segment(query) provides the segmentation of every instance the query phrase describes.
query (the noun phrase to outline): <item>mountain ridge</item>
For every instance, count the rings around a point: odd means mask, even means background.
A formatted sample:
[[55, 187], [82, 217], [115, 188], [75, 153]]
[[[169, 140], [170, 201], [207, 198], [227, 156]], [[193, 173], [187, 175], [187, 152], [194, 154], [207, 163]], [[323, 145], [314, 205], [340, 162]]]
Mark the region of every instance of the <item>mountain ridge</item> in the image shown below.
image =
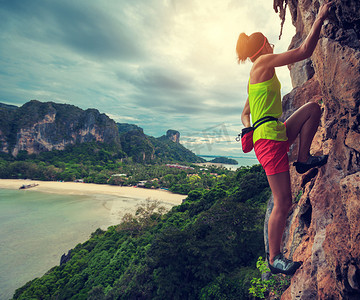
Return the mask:
[[[97, 142], [114, 145], [124, 152], [136, 162], [152, 163], [161, 161], [202, 162], [195, 154], [181, 145], [178, 139], [173, 141], [172, 136], [155, 138], [144, 134], [143, 129], [136, 125], [125, 123], [117, 123], [106, 115], [93, 108], [84, 110], [69, 104], [61, 104], [53, 102], [43, 102], [36, 100], [32, 100], [19, 107], [0, 103], [0, 152], [6, 153], [17, 156], [20, 151], [25, 151], [29, 154], [38, 154], [45, 151], [64, 150], [66, 146], [90, 142]], [[179, 137], [178, 131], [170, 130]]]

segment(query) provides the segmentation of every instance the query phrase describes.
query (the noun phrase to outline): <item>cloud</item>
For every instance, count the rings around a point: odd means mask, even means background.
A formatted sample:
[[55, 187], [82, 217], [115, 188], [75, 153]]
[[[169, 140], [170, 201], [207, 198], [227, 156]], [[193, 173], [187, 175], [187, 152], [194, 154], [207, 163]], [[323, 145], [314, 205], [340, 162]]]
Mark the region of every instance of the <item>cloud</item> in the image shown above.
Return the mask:
[[[249, 2], [244, 0], [136, 0], [78, 1], [62, 0], [47, 1], [43, 0], [22, 1], [18, 0], [0, 1], [0, 102], [20, 105], [32, 99], [72, 104], [84, 109], [91, 107], [107, 114], [119, 122], [132, 122], [143, 128], [147, 135], [162, 136], [170, 127], [182, 132], [183, 141], [219, 124], [226, 124], [229, 134], [234, 135], [241, 129], [240, 114], [247, 97], [246, 87], [251, 64], [240, 65], [236, 64], [235, 45], [240, 31], [248, 32], [261, 31], [276, 45], [275, 52], [285, 51], [293, 34], [289, 17], [285, 27], [282, 40], [278, 43], [278, 34], [280, 30], [280, 20], [272, 9], [272, 3], [267, 0]], [[288, 69], [277, 69], [284, 93], [291, 91], [291, 86]]]
[[107, 116], [113, 120], [118, 123], [137, 123], [139, 120], [136, 118], [130, 116], [118, 115], [113, 114], [109, 113], [106, 113]]
[[119, 59], [128, 61], [141, 59], [144, 54], [141, 46], [134, 37], [136, 33], [132, 29], [130, 20], [126, 19], [120, 5], [113, 7], [119, 10], [119, 17], [116, 18], [112, 15], [106, 12], [100, 5], [93, 1], [48, 1], [34, 0], [27, 2], [16, 0], [2, 2], [2, 17], [3, 27], [9, 26], [15, 34], [22, 38], [37, 41], [43, 44], [71, 48], [79, 54], [89, 55], [98, 59]]
[[[161, 66], [156, 65], [152, 65], [145, 67], [139, 67], [136, 71], [136, 73], [129, 77], [129, 82], [135, 86], [144, 93], [154, 93], [158, 94], [161, 93], [166, 94], [170, 93], [173, 94], [186, 92], [189, 89], [193, 88], [192, 83], [193, 81], [191, 77], [180, 69], [174, 67], [174, 66], [164, 64]], [[122, 80], [123, 73], [117, 77]]]

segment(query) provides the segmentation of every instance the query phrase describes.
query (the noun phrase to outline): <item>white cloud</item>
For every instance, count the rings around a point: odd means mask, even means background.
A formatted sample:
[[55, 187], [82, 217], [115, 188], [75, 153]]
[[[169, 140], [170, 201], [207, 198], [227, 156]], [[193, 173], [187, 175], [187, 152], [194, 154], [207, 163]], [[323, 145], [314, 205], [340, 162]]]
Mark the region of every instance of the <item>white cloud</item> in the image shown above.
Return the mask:
[[[240, 114], [246, 99], [246, 87], [251, 64], [240, 65], [236, 63], [235, 46], [238, 35], [242, 30], [249, 34], [255, 31], [262, 31], [275, 46], [275, 52], [286, 51], [294, 32], [288, 15], [282, 39], [279, 43], [280, 20], [272, 9], [272, 2], [267, 0], [256, 1], [234, 0], [136, 0], [80, 1], [60, 0], [54, 1], [36, 0], [27, 2], [14, 0], [2, 2], [0, 9], [0, 101], [19, 105], [33, 99], [73, 104], [82, 108], [95, 108], [113, 117], [116, 121], [134, 123], [143, 128], [146, 134], [160, 136], [170, 128], [183, 132], [183, 141], [186, 142], [186, 136], [194, 136], [209, 128], [225, 123], [233, 136], [241, 129]], [[287, 68], [276, 70], [285, 94], [291, 90], [290, 77]]]
[[138, 122], [139, 120], [136, 118], [129, 116], [110, 114], [112, 113], [106, 113], [107, 116], [115, 121], [115, 122], [120, 123], [130, 123], [134, 124]]

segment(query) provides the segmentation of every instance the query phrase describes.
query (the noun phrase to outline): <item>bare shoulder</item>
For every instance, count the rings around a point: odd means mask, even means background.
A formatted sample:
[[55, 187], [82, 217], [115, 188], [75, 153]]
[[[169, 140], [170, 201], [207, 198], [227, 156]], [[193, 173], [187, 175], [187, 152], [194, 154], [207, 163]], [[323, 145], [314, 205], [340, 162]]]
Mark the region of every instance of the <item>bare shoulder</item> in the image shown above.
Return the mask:
[[250, 72], [250, 84], [255, 84], [263, 82], [271, 79], [274, 75], [275, 71], [274, 67], [269, 67], [265, 62], [264, 57], [269, 55], [263, 55], [257, 59], [254, 63], [252, 68]]

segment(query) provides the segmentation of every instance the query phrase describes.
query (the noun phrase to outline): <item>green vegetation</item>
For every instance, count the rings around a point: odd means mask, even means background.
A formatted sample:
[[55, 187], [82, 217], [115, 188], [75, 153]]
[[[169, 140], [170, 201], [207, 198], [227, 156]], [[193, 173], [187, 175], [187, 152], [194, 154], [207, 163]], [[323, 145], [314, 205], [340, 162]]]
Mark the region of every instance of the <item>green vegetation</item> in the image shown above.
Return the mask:
[[261, 299], [265, 299], [267, 295], [271, 295], [272, 299], [280, 299], [280, 297], [283, 293], [290, 285], [291, 277], [290, 275], [276, 274], [278, 275], [271, 274], [268, 266], [266, 261], [260, 256], [256, 264], [257, 267], [264, 278], [267, 274], [268, 279], [263, 279], [256, 277], [251, 280], [251, 286], [249, 289], [250, 294]]
[[300, 190], [296, 196], [294, 202], [297, 203], [301, 200], [300, 199], [303, 194], [303, 190]]
[[126, 124], [121, 124], [117, 124], [119, 132], [122, 150], [135, 162], [140, 163], [188, 162], [196, 163], [197, 162], [205, 162], [205, 160], [197, 156], [192, 152], [180, 144], [172, 141], [165, 136], [157, 138], [150, 136], [144, 134], [142, 129], [136, 125]]
[[200, 167], [188, 164], [187, 168], [171, 168], [162, 163], [156, 164], [148, 164], [136, 163], [115, 145], [91, 142], [93, 143], [84, 143], [68, 147], [62, 151], [43, 152], [38, 155], [30, 155], [25, 151], [20, 151], [16, 158], [6, 154], [0, 154], [0, 178], [45, 180], [52, 181], [72, 181], [80, 179], [88, 183], [106, 184], [126, 186], [136, 186], [139, 182], [143, 182], [145, 188], [166, 188], [175, 193], [186, 194], [191, 190], [198, 188], [206, 189], [213, 187], [217, 183], [225, 180], [223, 175], [225, 175], [232, 172], [225, 169], [210, 168], [206, 171], [200, 171]]
[[170, 140], [165, 136], [157, 138], [152, 137], [148, 136], [149, 140], [154, 145], [155, 149], [155, 155], [162, 161], [185, 162], [190, 162], [194, 163], [199, 162], [205, 162], [205, 160], [197, 156], [192, 152], [180, 144], [174, 142]]
[[[43, 277], [32, 280], [16, 291], [13, 299], [253, 299], [249, 292], [252, 278], [259, 276], [259, 271], [254, 268], [258, 257], [263, 254], [263, 225], [266, 203], [270, 193], [266, 177], [260, 165], [249, 168], [242, 167], [236, 172], [225, 172], [212, 181], [209, 174], [194, 175], [189, 181], [188, 197], [181, 205], [174, 207], [167, 213], [162, 215], [162, 208], [155, 204], [147, 203], [139, 209], [135, 215], [126, 215], [120, 225], [111, 227], [105, 232], [99, 229], [95, 231], [87, 242], [78, 245], [71, 251], [71, 260], [48, 271]], [[182, 180], [189, 178], [187, 171], [169, 168], [175, 173], [164, 176], [170, 182], [175, 177]]]
[[[0, 103], [0, 150], [9, 153], [16, 153], [18, 149], [21, 149], [18, 144], [20, 137], [24, 138], [21, 133], [25, 132], [30, 133], [30, 138], [27, 134], [25, 138], [32, 141], [28, 147], [33, 152], [42, 152], [47, 150], [44, 144], [61, 145], [70, 145], [75, 142], [84, 143], [91, 143], [100, 140], [117, 148], [117, 151], [122, 152], [121, 158], [125, 157], [136, 163], [150, 163], [189, 162], [193, 163], [200, 162], [204, 162], [205, 160], [196, 156], [195, 154], [178, 143], [171, 141], [168, 137], [164, 136], [157, 138], [145, 135], [142, 128], [132, 124], [122, 123], [116, 123], [107, 116], [94, 109], [83, 110], [76, 106], [51, 102], [41, 102], [36, 100], [32, 100], [19, 107], [11, 106]], [[168, 130], [170, 133], [175, 131]]]
[[88, 182], [101, 183], [106, 183], [111, 173], [115, 171], [121, 164], [121, 158], [126, 155], [115, 146], [93, 143], [85, 143], [68, 147], [63, 151], [59, 151], [43, 152], [38, 155], [28, 155], [26, 151], [20, 151], [16, 158], [10, 155], [2, 154], [0, 157], [0, 178], [14, 178], [23, 179], [28, 178], [38, 180], [56, 180], [71, 181], [82, 178], [88, 178]]
[[[16, 148], [18, 133], [21, 129], [30, 129], [38, 123], [48, 121], [42, 128], [42, 138], [53, 144], [74, 142], [73, 135], [90, 128], [98, 128], [104, 143], [95, 142], [93, 135], [79, 135], [77, 139], [81, 143], [67, 146], [63, 151], [42, 152], [37, 155], [29, 155], [27, 151], [20, 151], [16, 157], [0, 152], [0, 178], [69, 181], [80, 180], [91, 183], [131, 186], [137, 185], [146, 188], [164, 188], [173, 192], [188, 195], [184, 202], [164, 214], [164, 209], [155, 202], [147, 202], [137, 210], [135, 215], [126, 214], [120, 224], [105, 231], [98, 229], [93, 233], [88, 241], [73, 248], [67, 262], [53, 268], [40, 278], [32, 280], [16, 291], [13, 299], [250, 299], [251, 282], [261, 274], [254, 268], [257, 258], [263, 254], [263, 222], [266, 204], [270, 192], [265, 174], [260, 166], [238, 168], [236, 172], [221, 168], [210, 167], [206, 169], [192, 164], [205, 161], [178, 143], [168, 138], [179, 133], [170, 129], [166, 136], [156, 138], [145, 135], [140, 127], [130, 124], [116, 124], [106, 116], [93, 109], [83, 110], [74, 106], [47, 102], [31, 101], [19, 108], [0, 105], [0, 127], [4, 137], [3, 145], [10, 152]], [[214, 162], [235, 163], [223, 157]], [[41, 152], [43, 147], [40, 142], [37, 146]]]

